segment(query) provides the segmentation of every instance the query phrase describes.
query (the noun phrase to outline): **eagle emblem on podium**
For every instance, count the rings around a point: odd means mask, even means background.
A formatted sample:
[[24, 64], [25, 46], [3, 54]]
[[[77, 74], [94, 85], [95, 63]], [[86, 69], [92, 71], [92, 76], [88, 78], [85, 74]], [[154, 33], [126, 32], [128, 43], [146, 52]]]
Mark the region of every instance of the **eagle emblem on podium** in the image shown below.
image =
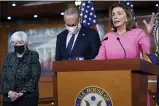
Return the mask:
[[93, 86], [88, 87], [84, 88], [81, 92], [80, 91], [76, 98], [75, 103], [76, 101], [75, 106], [113, 106], [113, 104], [112, 100], [110, 96], [106, 91], [99, 87]]

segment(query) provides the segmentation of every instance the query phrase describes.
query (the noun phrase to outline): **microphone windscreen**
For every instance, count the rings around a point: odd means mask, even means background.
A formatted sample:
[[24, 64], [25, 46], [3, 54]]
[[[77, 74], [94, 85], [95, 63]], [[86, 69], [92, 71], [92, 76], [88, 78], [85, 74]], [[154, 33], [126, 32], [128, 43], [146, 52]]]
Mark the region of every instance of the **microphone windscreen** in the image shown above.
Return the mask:
[[117, 40], [120, 40], [119, 36], [118, 38], [117, 36]]

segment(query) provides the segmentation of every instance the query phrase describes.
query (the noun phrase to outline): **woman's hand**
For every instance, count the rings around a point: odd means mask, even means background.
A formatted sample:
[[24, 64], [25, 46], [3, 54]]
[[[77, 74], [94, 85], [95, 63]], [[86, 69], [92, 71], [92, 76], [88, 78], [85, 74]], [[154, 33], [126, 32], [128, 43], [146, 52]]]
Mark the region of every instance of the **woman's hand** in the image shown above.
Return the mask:
[[154, 13], [152, 13], [150, 22], [148, 24], [146, 20], [143, 20], [143, 22], [145, 25], [148, 33], [151, 34], [153, 30], [153, 28], [155, 25], [155, 20], [156, 14]]
[[21, 93], [13, 92], [15, 91], [10, 91], [9, 96], [12, 101], [15, 101], [16, 100], [24, 94], [20, 92]]

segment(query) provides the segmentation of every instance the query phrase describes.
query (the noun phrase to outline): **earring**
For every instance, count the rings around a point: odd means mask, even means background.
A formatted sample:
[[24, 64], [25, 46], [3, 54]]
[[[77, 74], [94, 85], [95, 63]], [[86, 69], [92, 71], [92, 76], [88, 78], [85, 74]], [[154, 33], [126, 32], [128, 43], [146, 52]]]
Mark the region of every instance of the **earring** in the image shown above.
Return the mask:
[[116, 29], [112, 28], [110, 29], [113, 31]]

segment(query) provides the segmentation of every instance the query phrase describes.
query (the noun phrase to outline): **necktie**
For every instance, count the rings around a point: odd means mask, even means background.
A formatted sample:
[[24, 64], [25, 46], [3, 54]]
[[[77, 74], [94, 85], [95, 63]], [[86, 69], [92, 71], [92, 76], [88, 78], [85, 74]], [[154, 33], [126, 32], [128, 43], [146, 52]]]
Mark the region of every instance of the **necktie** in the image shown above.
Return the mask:
[[73, 34], [69, 42], [68, 43], [67, 49], [69, 56], [71, 55], [73, 43], [74, 42], [75, 34]]

